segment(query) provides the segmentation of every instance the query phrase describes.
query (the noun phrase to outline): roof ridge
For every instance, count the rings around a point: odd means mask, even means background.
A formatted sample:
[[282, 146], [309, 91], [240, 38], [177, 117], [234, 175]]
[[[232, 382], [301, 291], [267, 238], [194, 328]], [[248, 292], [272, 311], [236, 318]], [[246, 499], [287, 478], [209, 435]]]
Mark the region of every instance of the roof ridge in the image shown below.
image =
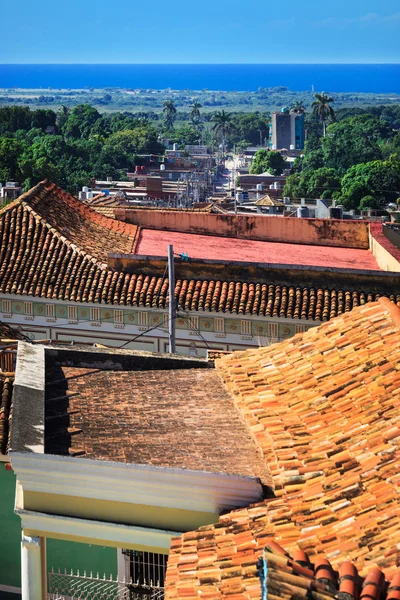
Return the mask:
[[26, 210], [32, 213], [32, 214], [37, 221], [42, 223], [43, 226], [46, 227], [49, 232], [59, 238], [61, 242], [65, 244], [79, 255], [85, 256], [90, 261], [97, 265], [102, 269], [108, 269], [108, 266], [104, 262], [100, 261], [87, 252], [83, 249], [78, 246], [71, 241], [57, 229], [50, 224], [44, 217], [35, 211], [33, 207], [28, 204], [23, 200], [21, 203]]
[[[30, 206], [30, 201], [36, 199], [38, 195], [41, 191], [51, 192], [59, 194], [63, 201], [67, 203], [72, 209], [77, 211], [81, 216], [85, 216], [97, 224], [113, 232], [124, 233], [133, 237], [135, 244], [139, 227], [133, 224], [120, 222], [100, 214], [85, 203], [80, 201], [56, 184], [51, 182], [47, 179], [45, 179], [19, 197], [17, 200], [22, 203], [23, 202]], [[35, 214], [36, 214], [46, 221], [46, 219], [39, 214], [35, 207], [31, 207]]]
[[382, 297], [378, 299], [378, 301], [389, 313], [394, 325], [396, 326], [396, 328], [400, 329], [400, 307], [389, 300], [390, 299], [386, 297]]

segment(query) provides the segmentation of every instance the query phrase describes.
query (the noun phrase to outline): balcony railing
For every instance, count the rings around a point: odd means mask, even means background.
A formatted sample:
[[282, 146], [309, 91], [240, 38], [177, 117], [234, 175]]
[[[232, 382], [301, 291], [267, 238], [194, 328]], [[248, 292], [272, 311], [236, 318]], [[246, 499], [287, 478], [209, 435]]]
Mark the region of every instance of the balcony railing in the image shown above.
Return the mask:
[[164, 600], [164, 588], [136, 583], [133, 581], [120, 581], [116, 578], [103, 576], [96, 574], [84, 572], [70, 573], [52, 570], [48, 575], [47, 587], [48, 593], [48, 598], [52, 600]]

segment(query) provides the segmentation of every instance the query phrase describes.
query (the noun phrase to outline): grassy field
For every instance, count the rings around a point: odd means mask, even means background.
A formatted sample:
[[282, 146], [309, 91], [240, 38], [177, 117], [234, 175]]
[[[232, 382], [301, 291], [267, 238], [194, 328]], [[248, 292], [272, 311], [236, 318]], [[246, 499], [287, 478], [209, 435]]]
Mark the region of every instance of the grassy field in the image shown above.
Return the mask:
[[[202, 112], [207, 113], [223, 109], [235, 112], [261, 112], [279, 110], [284, 106], [290, 106], [295, 100], [301, 100], [308, 108], [315, 97], [311, 91], [305, 92], [295, 92], [283, 87], [260, 89], [256, 92], [235, 92], [200, 90], [186, 90], [182, 91], [166, 90], [134, 90], [109, 88], [103, 89], [78, 89], [74, 90], [62, 89], [0, 89], [0, 106], [9, 105], [29, 105], [32, 109], [39, 108], [51, 108], [55, 111], [63, 105], [72, 107], [84, 103], [90, 104], [99, 110], [105, 112], [127, 111], [132, 112], [160, 113], [162, 109], [162, 102], [166, 99], [172, 99], [179, 112], [185, 113], [189, 111], [193, 100], [197, 100], [203, 105]], [[329, 93], [335, 98], [335, 108], [354, 106], [365, 106], [400, 103], [400, 95], [387, 94], [346, 93], [330, 91]]]

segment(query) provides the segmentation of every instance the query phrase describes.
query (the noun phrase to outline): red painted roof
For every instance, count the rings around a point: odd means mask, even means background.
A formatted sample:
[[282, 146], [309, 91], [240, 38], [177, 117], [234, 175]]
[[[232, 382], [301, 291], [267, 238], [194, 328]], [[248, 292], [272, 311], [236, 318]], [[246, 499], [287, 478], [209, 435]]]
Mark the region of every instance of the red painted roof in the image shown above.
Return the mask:
[[175, 253], [185, 252], [192, 258], [265, 263], [286, 264], [353, 269], [370, 270], [380, 270], [375, 258], [369, 250], [282, 243], [248, 240], [224, 237], [156, 230], [142, 229], [136, 249], [136, 254], [158, 256], [167, 256], [168, 244], [173, 244]]

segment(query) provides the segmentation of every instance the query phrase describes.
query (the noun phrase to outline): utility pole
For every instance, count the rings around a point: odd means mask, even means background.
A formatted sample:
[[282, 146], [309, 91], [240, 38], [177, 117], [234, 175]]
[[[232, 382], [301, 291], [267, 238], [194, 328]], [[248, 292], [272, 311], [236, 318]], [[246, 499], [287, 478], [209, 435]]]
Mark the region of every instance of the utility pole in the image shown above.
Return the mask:
[[169, 353], [175, 353], [175, 329], [176, 311], [175, 294], [174, 296], [175, 288], [174, 263], [174, 256], [173, 245], [169, 244], [168, 249], [168, 268], [169, 290]]

